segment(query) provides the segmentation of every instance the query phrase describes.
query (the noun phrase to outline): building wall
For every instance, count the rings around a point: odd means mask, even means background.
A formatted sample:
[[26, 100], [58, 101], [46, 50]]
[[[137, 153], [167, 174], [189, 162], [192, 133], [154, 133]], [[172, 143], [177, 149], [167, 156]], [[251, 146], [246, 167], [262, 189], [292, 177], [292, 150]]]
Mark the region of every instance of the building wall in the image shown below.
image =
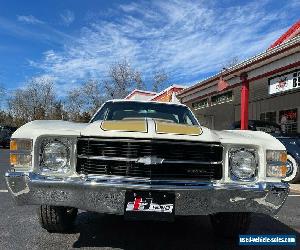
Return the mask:
[[165, 90], [160, 94], [152, 98], [151, 100], [155, 101], [166, 102], [172, 102], [173, 93], [174, 94], [175, 94], [183, 90], [185, 88], [181, 87], [183, 88], [176, 87], [172, 87], [172, 88]]
[[[300, 89], [290, 92], [283, 92], [278, 95], [269, 95], [268, 90], [268, 78], [264, 78], [250, 84], [249, 95], [249, 119], [260, 120], [261, 113], [272, 112], [276, 112], [276, 122], [280, 124], [279, 117], [279, 111], [281, 110], [298, 109], [298, 113], [297, 117], [298, 123], [298, 131], [300, 134]], [[235, 94], [234, 105], [235, 121], [240, 121], [240, 87], [234, 89], [234, 96]]]
[[225, 129], [229, 129], [234, 120], [235, 111], [234, 106], [232, 102], [228, 102], [230, 103], [225, 103], [216, 105], [203, 109], [195, 110], [194, 113], [199, 121], [201, 125], [212, 129], [220, 130]]
[[[297, 117], [298, 121], [298, 131], [300, 134], [300, 89], [290, 92], [283, 92], [278, 95], [269, 95], [268, 90], [269, 76], [249, 83], [249, 119], [260, 120], [261, 113], [271, 112], [276, 111], [276, 122], [280, 124], [279, 117], [279, 111], [298, 108], [298, 113]], [[194, 110], [192, 104], [198, 101], [196, 100], [187, 104], [189, 105], [202, 125], [210, 128], [219, 130], [222, 129], [228, 129], [234, 121], [240, 121], [240, 99], [241, 87], [239, 86], [232, 89], [233, 93], [233, 100], [229, 102]], [[294, 68], [280, 73], [280, 75], [286, 73], [299, 68]], [[278, 75], [277, 73], [272, 76]], [[276, 62], [277, 66], [278, 62]]]
[[[300, 52], [296, 52], [294, 53], [286, 56], [280, 59], [271, 61], [271, 59], [269, 59], [269, 63], [253, 69], [247, 72], [248, 74], [248, 78], [250, 79], [252, 78], [272, 71], [292, 64], [298, 62], [300, 62]], [[217, 80], [207, 85], [205, 85], [205, 87], [201, 89], [196, 89], [192, 90], [189, 94], [181, 98], [181, 102], [185, 104], [189, 104], [193, 102], [199, 98], [200, 100], [204, 95], [209, 95], [214, 92], [218, 92], [217, 87], [218, 80]], [[235, 85], [241, 82], [240, 81], [239, 73], [235, 74], [228, 79], [224, 79], [230, 84], [228, 85]], [[295, 50], [299, 50], [298, 46]]]

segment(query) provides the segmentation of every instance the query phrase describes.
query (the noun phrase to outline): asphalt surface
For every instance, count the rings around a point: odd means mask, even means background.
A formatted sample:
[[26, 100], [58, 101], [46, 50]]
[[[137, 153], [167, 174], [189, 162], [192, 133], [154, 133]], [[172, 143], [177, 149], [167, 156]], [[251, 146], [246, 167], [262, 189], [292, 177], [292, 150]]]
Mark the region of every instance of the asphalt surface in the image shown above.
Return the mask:
[[[4, 178], [4, 174], [8, 169], [9, 154], [7, 150], [0, 149], [0, 249], [71, 249], [75, 248], [92, 249], [262, 249], [264, 248], [244, 247], [237, 246], [237, 239], [230, 240], [226, 240], [214, 237], [211, 225], [207, 216], [191, 217], [179, 217], [174, 223], [160, 222], [125, 222], [121, 216], [101, 215], [96, 213], [81, 211], [78, 216], [74, 232], [67, 234], [61, 234], [49, 233], [40, 227], [36, 214], [37, 206], [16, 206], [8, 193]], [[300, 193], [291, 193], [283, 208], [275, 218], [260, 214], [253, 214], [252, 221], [248, 234], [292, 234], [297, 236], [297, 247], [292, 247], [295, 249], [300, 249]], [[263, 249], [287, 249], [287, 247], [278, 248], [274, 247], [266, 247]]]

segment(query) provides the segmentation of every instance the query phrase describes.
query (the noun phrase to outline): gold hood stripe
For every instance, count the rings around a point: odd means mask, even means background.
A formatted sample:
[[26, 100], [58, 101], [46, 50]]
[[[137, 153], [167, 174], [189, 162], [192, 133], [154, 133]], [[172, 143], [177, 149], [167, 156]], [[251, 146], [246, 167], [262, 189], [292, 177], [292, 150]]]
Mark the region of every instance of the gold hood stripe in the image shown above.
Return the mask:
[[142, 132], [147, 133], [148, 131], [147, 124], [146, 120], [131, 120], [121, 121], [117, 120], [119, 121], [103, 121], [100, 126], [102, 130], [107, 131], [114, 131], [133, 132]]
[[201, 134], [202, 134], [202, 129], [198, 126], [187, 125], [179, 124], [175, 124], [167, 122], [161, 122], [155, 121], [156, 127], [156, 133], [161, 134], [169, 134], [186, 135], [190, 135], [197, 136]]

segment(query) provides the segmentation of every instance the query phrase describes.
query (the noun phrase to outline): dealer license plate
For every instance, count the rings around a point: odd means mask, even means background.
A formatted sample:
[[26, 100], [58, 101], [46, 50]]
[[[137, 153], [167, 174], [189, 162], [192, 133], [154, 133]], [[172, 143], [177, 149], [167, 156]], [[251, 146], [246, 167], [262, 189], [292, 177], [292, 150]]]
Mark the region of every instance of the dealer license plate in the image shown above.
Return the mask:
[[126, 219], [152, 220], [173, 220], [175, 208], [175, 194], [171, 192], [155, 191], [127, 191], [125, 197], [125, 210], [124, 214]]

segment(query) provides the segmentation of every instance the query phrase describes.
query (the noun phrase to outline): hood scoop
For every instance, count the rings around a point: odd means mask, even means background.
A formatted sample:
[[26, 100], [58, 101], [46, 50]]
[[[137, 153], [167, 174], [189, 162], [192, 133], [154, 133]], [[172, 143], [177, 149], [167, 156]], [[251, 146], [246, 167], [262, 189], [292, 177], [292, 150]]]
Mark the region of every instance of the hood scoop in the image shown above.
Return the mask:
[[155, 126], [155, 134], [165, 134], [182, 135], [197, 136], [201, 135], [203, 131], [199, 126], [197, 126], [167, 122], [152, 119], [155, 122], [147, 124], [150, 122], [145, 119], [129, 119], [127, 120], [108, 120], [102, 121], [100, 126], [103, 131], [107, 131], [130, 132], [135, 132], [148, 133], [148, 126]]
[[202, 135], [202, 130], [199, 126], [187, 125], [182, 124], [178, 124], [167, 122], [155, 121], [155, 125], [156, 133], [159, 134], [169, 134], [184, 135], [199, 136], [201, 133]]
[[132, 132], [140, 132], [147, 133], [148, 131], [147, 122], [144, 118], [143, 120], [124, 120], [112, 121], [103, 121], [100, 126], [102, 130], [107, 131], [113, 131]]

